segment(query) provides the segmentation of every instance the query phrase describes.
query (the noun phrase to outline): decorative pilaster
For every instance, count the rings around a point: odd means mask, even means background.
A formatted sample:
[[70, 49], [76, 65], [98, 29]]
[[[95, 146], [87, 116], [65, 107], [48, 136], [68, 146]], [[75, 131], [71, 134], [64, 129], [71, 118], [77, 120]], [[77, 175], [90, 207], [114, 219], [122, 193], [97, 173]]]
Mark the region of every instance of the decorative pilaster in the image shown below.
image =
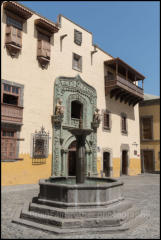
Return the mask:
[[93, 137], [92, 151], [93, 149], [93, 174], [95, 175], [99, 174], [97, 172], [97, 129], [99, 126], [101, 121], [101, 117], [99, 113], [99, 109], [97, 107], [94, 112], [93, 119], [93, 123], [92, 121], [91, 126], [93, 129], [94, 130], [92, 134], [93, 134], [92, 139]]
[[52, 174], [55, 176], [60, 176], [61, 174], [61, 163], [60, 161], [61, 157], [60, 148], [61, 132], [61, 126], [63, 119], [63, 115], [55, 115], [52, 117], [54, 128], [54, 137], [53, 146], [54, 144], [53, 149], [54, 149], [53, 154], [53, 167]]
[[61, 149], [61, 176], [67, 176], [67, 156], [68, 150]]

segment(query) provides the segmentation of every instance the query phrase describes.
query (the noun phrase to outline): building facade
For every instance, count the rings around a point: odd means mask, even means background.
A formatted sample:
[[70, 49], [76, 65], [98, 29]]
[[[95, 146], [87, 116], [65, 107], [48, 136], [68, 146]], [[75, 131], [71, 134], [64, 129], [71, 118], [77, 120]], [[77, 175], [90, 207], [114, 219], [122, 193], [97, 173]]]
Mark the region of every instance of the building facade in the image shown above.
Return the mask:
[[[1, 51], [2, 55], [2, 90], [1, 94], [2, 122], [1, 134], [2, 138], [2, 185], [8, 185], [37, 183], [40, 178], [47, 178], [52, 175], [61, 176], [75, 175], [75, 158], [76, 140], [69, 134], [68, 127], [74, 127], [93, 128], [93, 132], [88, 138], [86, 144], [86, 157], [87, 161], [86, 174], [91, 175], [118, 177], [123, 174], [134, 175], [141, 173], [140, 147], [139, 114], [138, 103], [143, 100], [143, 88], [138, 87], [138, 81], [144, 80], [144, 76], [119, 58], [115, 58], [93, 43], [92, 33], [63, 16], [59, 15], [56, 23], [52, 22], [35, 12], [18, 3], [10, 1], [1, 5], [2, 39]], [[101, 122], [98, 128], [93, 127], [93, 116], [98, 107], [101, 118]], [[63, 109], [63, 118], [58, 120], [57, 111]]]
[[144, 96], [144, 100], [139, 104], [140, 124], [141, 149], [141, 168], [142, 172], [160, 172], [160, 97], [151, 95], [149, 94], [145, 94]]

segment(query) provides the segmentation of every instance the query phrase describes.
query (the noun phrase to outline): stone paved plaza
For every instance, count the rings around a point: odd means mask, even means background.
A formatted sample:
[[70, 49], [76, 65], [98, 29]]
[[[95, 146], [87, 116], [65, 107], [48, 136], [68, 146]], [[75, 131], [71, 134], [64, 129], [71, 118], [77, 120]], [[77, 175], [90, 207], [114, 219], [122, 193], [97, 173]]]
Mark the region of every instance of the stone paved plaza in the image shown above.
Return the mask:
[[24, 226], [21, 226], [11, 222], [14, 217], [15, 213], [21, 208], [22, 208], [25, 202], [30, 202], [33, 196], [36, 196], [39, 192], [39, 184], [27, 185], [22, 185], [10, 186], [2, 187], [2, 223], [1, 238], [6, 239], [57, 239], [62, 238], [66, 239], [70, 238], [77, 239], [112, 239], [135, 239], [133, 238], [142, 239], [160, 239], [160, 174], [142, 174], [137, 176], [124, 176], [120, 178], [125, 183], [124, 188], [124, 194], [125, 198], [130, 200], [137, 206], [142, 209], [142, 214], [145, 215], [147, 220], [143, 224], [138, 227], [127, 232], [116, 234], [96, 234], [81, 236], [83, 235], [75, 236], [56, 236], [56, 235], [38, 230], [28, 228]]

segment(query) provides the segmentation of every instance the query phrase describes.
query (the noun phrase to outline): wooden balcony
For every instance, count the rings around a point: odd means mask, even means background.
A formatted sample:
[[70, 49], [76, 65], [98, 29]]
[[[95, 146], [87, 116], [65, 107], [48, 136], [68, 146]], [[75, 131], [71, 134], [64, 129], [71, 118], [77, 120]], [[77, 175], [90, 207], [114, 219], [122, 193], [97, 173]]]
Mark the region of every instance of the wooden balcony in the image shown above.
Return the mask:
[[23, 116], [23, 107], [17, 106], [14, 105], [1, 103], [1, 118], [2, 122], [13, 123], [22, 124]]
[[[105, 76], [105, 95], [110, 94], [111, 98], [115, 97], [115, 100], [120, 99], [120, 102], [129, 103], [127, 104], [132, 105], [134, 106], [138, 103], [143, 100], [143, 94], [144, 96], [143, 89], [143, 81], [145, 77], [141, 74], [139, 73], [131, 67], [124, 62], [118, 58], [111, 60], [105, 62], [105, 70], [107, 70], [107, 76]], [[136, 85], [136, 82], [142, 80], [142, 88]]]

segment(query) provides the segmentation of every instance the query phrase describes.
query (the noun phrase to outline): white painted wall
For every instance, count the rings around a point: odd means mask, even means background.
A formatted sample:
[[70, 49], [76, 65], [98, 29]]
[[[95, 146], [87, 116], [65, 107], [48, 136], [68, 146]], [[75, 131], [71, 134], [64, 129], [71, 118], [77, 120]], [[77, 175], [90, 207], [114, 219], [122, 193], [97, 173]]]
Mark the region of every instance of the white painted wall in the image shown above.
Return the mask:
[[[51, 41], [53, 42], [51, 49], [51, 59], [47, 71], [46, 69], [42, 70], [37, 61], [37, 32], [34, 25], [34, 20], [40, 17], [35, 14], [30, 18], [27, 21], [24, 25], [22, 44], [22, 51], [18, 58], [11, 58], [7, 53], [5, 46], [5, 21], [6, 17], [2, 12], [2, 43], [1, 47], [2, 57], [2, 79], [19, 83], [24, 85], [24, 101], [23, 124], [20, 137], [25, 139], [25, 141], [20, 143], [20, 153], [30, 153], [30, 136], [36, 129], [39, 130], [42, 125], [50, 132], [50, 136], [52, 136], [52, 131], [51, 116], [53, 113], [53, 96], [54, 82], [57, 76], [63, 76], [72, 77], [79, 74], [84, 81], [96, 88], [97, 92], [97, 105], [100, 110], [105, 109], [107, 103], [107, 109], [111, 111], [112, 123], [112, 128], [110, 133], [102, 131], [102, 123], [98, 130], [98, 145], [102, 148], [108, 147], [113, 149], [113, 157], [120, 158], [120, 146], [122, 143], [130, 145], [130, 158], [134, 157], [133, 154], [134, 146], [132, 146], [133, 141], [140, 144], [138, 106], [133, 107], [115, 100], [105, 97], [104, 88], [104, 61], [113, 58], [98, 48], [97, 51], [93, 56], [93, 65], [91, 65], [91, 53], [94, 49], [92, 42], [92, 34], [62, 16], [61, 19], [61, 27], [58, 33], [56, 33]], [[82, 56], [83, 60], [82, 73], [72, 69], [72, 54], [73, 52]], [[128, 136], [122, 136], [120, 128], [120, 112], [125, 112], [128, 117]], [[82, 44], [80, 47], [74, 43], [74, 28], [82, 32]], [[60, 51], [60, 35], [67, 34], [63, 41], [62, 51]], [[52, 139], [50, 139], [50, 154], [52, 150]], [[137, 151], [140, 152], [140, 145], [138, 145]], [[102, 153], [98, 153], [99, 156]]]

